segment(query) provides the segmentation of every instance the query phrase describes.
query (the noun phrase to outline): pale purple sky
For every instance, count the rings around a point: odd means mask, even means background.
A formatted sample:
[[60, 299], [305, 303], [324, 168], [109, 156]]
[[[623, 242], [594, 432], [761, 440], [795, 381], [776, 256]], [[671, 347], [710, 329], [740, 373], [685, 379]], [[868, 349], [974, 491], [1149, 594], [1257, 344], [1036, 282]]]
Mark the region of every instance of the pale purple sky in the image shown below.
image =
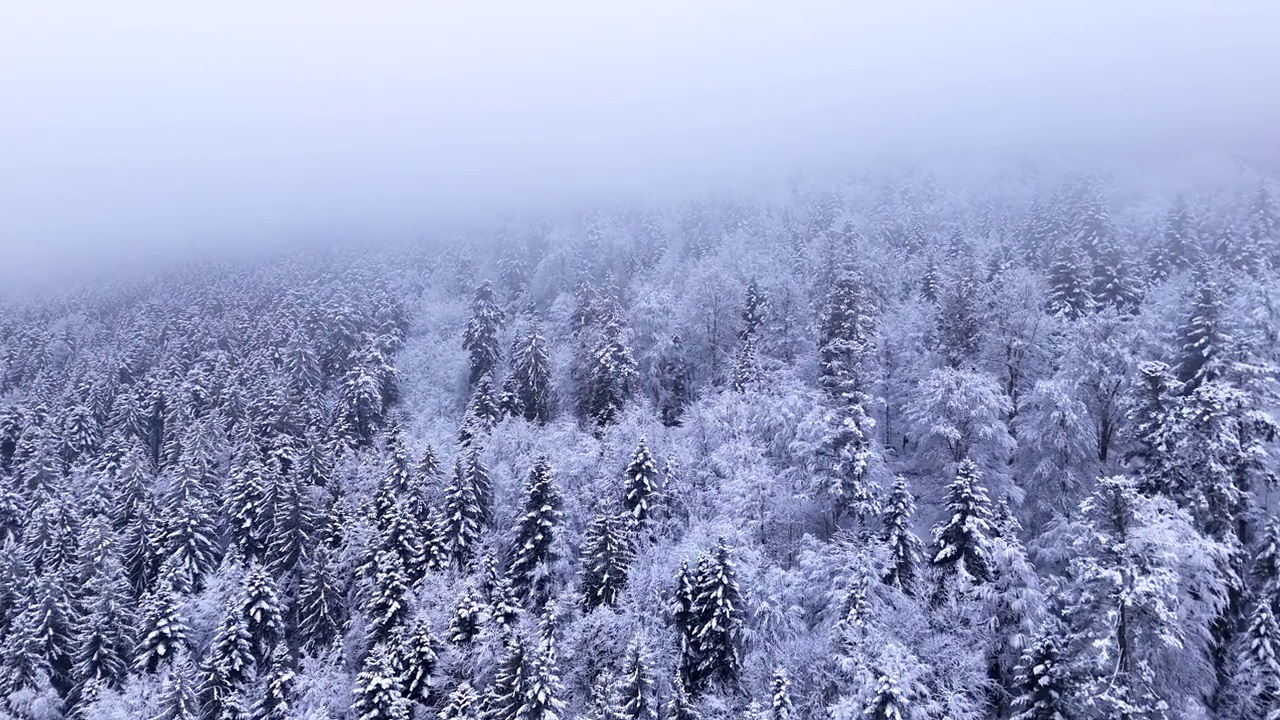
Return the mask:
[[790, 2], [649, 0], [645, 2], [245, 2], [51, 2], [7, 8], [0, 28], [0, 264], [9, 276], [160, 248], [248, 245], [311, 234], [410, 232], [441, 216], [634, 193], [664, 192], [885, 155], [988, 154], [1165, 144], [1175, 151], [1265, 146], [1280, 119], [1280, 4], [1272, 0], [1009, 2]]

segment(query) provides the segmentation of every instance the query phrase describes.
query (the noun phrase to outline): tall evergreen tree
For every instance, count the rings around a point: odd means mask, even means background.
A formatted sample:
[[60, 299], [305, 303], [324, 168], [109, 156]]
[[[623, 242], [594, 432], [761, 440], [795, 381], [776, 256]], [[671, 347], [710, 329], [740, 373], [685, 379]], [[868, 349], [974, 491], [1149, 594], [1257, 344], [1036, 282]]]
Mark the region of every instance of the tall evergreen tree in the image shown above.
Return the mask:
[[949, 591], [988, 581], [991, 577], [989, 549], [991, 506], [980, 472], [972, 461], [966, 459], [959, 464], [955, 480], [948, 487], [946, 509], [946, 521], [934, 529], [934, 549], [932, 564], [938, 577], [938, 590], [934, 600], [940, 600]]
[[613, 424], [631, 395], [637, 380], [637, 364], [624, 338], [621, 320], [611, 316], [603, 326], [600, 338], [592, 351], [592, 361], [587, 372], [586, 385], [582, 393], [583, 418], [601, 427]]
[[344, 600], [336, 562], [328, 548], [322, 545], [315, 550], [303, 574], [298, 587], [296, 602], [297, 609], [296, 636], [302, 648], [314, 652], [327, 648], [338, 636], [344, 620], [343, 614]]
[[559, 493], [553, 483], [550, 463], [544, 456], [538, 458], [525, 484], [525, 497], [522, 515], [517, 524], [508, 573], [513, 586], [519, 597], [526, 601], [532, 597], [539, 602], [549, 594], [547, 567], [553, 560], [553, 543], [561, 518]]
[[861, 715], [867, 720], [904, 720], [910, 716], [906, 699], [895, 678], [885, 673], [880, 673], [877, 677], [875, 690]]
[[589, 526], [584, 537], [581, 576], [582, 603], [584, 610], [589, 611], [601, 605], [612, 607], [616, 605], [619, 594], [625, 585], [632, 553], [626, 520], [610, 513], [606, 512], [599, 515]]
[[1048, 272], [1049, 294], [1048, 309], [1051, 314], [1061, 315], [1069, 319], [1076, 319], [1092, 310], [1091, 284], [1086, 258], [1077, 250], [1064, 245], [1057, 252]]
[[657, 472], [652, 454], [644, 437], [641, 437], [625, 470], [625, 480], [623, 505], [626, 512], [636, 523], [645, 523], [651, 512], [651, 504], [657, 492]]
[[476, 456], [459, 457], [449, 485], [445, 488], [444, 499], [443, 539], [445, 551], [454, 565], [461, 569], [469, 568], [484, 524], [484, 514], [474, 477], [479, 462]]
[[86, 612], [77, 627], [75, 661], [72, 674], [77, 684], [77, 692], [81, 692], [88, 683], [97, 682], [106, 688], [118, 688], [128, 671], [133, 649], [132, 638], [134, 620], [128, 585], [118, 562], [113, 558], [104, 567], [102, 572], [91, 579], [94, 592], [86, 604]]
[[691, 689], [697, 691], [704, 690], [712, 680], [731, 685], [737, 682], [741, 667], [741, 641], [745, 618], [745, 604], [738, 586], [735, 568], [724, 540], [720, 540], [712, 556], [706, 557], [699, 563], [693, 612], [696, 619], [694, 635], [698, 656]]
[[201, 716], [195, 695], [194, 667], [185, 650], [178, 652], [170, 668], [162, 689], [159, 705], [156, 714], [152, 716], [152, 720], [198, 720]]
[[779, 667], [774, 670], [772, 678], [771, 698], [772, 700], [769, 720], [792, 720], [794, 716], [794, 710], [791, 695], [789, 678], [784, 668]]
[[490, 281], [486, 281], [477, 288], [472, 304], [472, 316], [465, 328], [463, 338], [463, 348], [468, 352], [470, 360], [470, 374], [469, 383], [474, 386], [481, 378], [494, 372], [500, 353], [498, 336], [504, 321], [504, 314], [498, 303]]
[[139, 672], [154, 673], [164, 663], [171, 659], [186, 647], [190, 630], [186, 619], [179, 610], [177, 598], [168, 575], [164, 574], [144, 602], [139, 630], [139, 641], [134, 652], [133, 669]]
[[245, 626], [250, 635], [250, 645], [254, 656], [259, 665], [265, 665], [273, 648], [281, 638], [284, 631], [283, 613], [279, 592], [275, 582], [264, 566], [254, 562], [249, 568], [242, 584], [240, 600], [241, 613], [245, 621]]
[[377, 642], [388, 642], [401, 626], [407, 614], [407, 597], [409, 590], [407, 577], [399, 555], [390, 551], [381, 551], [374, 559], [373, 585], [364, 608], [369, 627], [370, 637]]
[[671, 427], [680, 425], [685, 408], [692, 399], [691, 390], [690, 371], [685, 355], [684, 343], [679, 335], [674, 335], [660, 357], [658, 372], [659, 397], [658, 402], [660, 419], [664, 426]]
[[739, 334], [740, 339], [744, 340], [749, 337], [753, 337], [764, 322], [766, 307], [766, 297], [756, 280], [752, 279], [748, 284], [745, 293], [743, 310], [741, 315], [742, 323], [742, 328]]
[[841, 270], [828, 293], [823, 309], [820, 326], [819, 359], [822, 386], [834, 398], [850, 402], [859, 402], [869, 386], [867, 364], [875, 346], [873, 321], [863, 289], [864, 279], [852, 267]]
[[203, 680], [200, 686], [198, 697], [203, 716], [220, 720], [239, 711], [236, 695], [240, 688], [251, 679], [255, 666], [252, 645], [252, 639], [240, 607], [236, 602], [228, 608], [214, 635], [212, 644], [203, 663]]
[[889, 550], [891, 558], [884, 580], [885, 584], [896, 587], [911, 596], [916, 591], [921, 559], [921, 541], [911, 528], [915, 510], [914, 498], [905, 479], [898, 476], [893, 485], [882, 515], [882, 541]]
[[619, 692], [621, 708], [620, 717], [626, 720], [657, 720], [658, 710], [648, 652], [640, 636], [636, 634], [629, 644], [623, 666]]
[[1177, 376], [1185, 392], [1191, 392], [1205, 382], [1216, 378], [1223, 373], [1227, 346], [1231, 339], [1225, 323], [1223, 301], [1220, 288], [1207, 271], [1197, 273], [1193, 306], [1179, 330], [1178, 340], [1180, 351]]
[[409, 720], [411, 707], [403, 692], [403, 682], [395, 666], [395, 654], [386, 643], [378, 643], [366, 658], [361, 670], [356, 676], [351, 710], [356, 720]]
[[405, 635], [400, 642], [398, 662], [403, 680], [403, 694], [409, 700], [427, 707], [433, 700], [432, 676], [436, 668], [437, 658], [434, 639], [431, 634], [429, 625], [425, 619], [419, 619]]
[[271, 654], [269, 663], [266, 667], [266, 678], [261, 695], [251, 708], [251, 714], [254, 720], [284, 720], [290, 716], [289, 711], [295, 695], [297, 678], [287, 646], [282, 642], [277, 644]]
[[550, 358], [546, 342], [538, 328], [534, 327], [525, 333], [514, 349], [511, 374], [512, 390], [519, 414], [531, 422], [544, 423], [550, 419], [552, 410]]
[[1054, 628], [1038, 633], [1027, 647], [1018, 667], [1016, 690], [1012, 703], [1014, 720], [1066, 720], [1073, 716], [1068, 705], [1071, 694], [1068, 666], [1060, 648], [1059, 641]]

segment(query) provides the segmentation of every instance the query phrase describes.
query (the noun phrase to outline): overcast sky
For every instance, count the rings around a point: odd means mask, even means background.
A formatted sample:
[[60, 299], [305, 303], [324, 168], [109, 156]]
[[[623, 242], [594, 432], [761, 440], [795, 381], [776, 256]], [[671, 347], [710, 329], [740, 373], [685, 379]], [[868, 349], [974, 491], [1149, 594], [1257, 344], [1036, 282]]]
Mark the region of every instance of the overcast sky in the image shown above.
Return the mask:
[[1265, 0], [821, 2], [686, 1], [602, 2], [417, 0], [412, 2], [50, 2], [12, 3], [0, 24], [0, 275], [25, 274], [151, 248], [217, 247], [320, 235], [400, 233], [428, 227], [434, 218], [612, 195], [670, 191], [864, 158], [966, 154], [977, 156], [1081, 148], [1159, 146], [1174, 152], [1266, 146], [1280, 121], [1280, 2]]

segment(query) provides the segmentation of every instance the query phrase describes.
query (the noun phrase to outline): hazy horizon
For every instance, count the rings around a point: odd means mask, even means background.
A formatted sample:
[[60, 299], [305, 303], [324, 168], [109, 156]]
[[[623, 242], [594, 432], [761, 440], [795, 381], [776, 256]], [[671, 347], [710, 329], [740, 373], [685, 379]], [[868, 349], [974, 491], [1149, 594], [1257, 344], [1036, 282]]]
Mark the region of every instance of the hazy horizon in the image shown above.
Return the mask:
[[381, 2], [365, 6], [226, 3], [207, 10], [131, 1], [111, 8], [59, 3], [14, 11], [0, 30], [0, 91], [7, 100], [0, 129], [0, 244], [7, 256], [5, 277], [24, 277], [149, 253], [247, 247], [314, 237], [413, 235], [442, 222], [619, 197], [668, 197], [682, 192], [775, 179], [795, 171], [846, 171], [866, 162], [1136, 157], [1181, 159], [1207, 153], [1273, 158], [1280, 56], [1272, 29], [1280, 25], [1276, 3], [1160, 3], [1080, 3], [1054, 8], [1011, 3], [908, 2], [880, 8], [844, 3], [645, 3], [630, 11], [580, 2], [452, 6]]

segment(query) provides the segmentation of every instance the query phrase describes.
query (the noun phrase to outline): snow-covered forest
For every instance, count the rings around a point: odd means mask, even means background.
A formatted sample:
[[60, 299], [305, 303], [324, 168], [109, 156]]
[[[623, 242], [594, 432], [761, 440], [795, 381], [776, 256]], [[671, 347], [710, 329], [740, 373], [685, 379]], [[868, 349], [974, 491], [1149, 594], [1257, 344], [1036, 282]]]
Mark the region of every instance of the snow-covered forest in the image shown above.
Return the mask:
[[1272, 719], [1280, 716], [1280, 523], [1275, 513], [1280, 353], [1280, 208], [1275, 179], [1247, 171], [1172, 188], [1101, 173], [1022, 170], [959, 183], [917, 169], [794, 183], [778, 194], [710, 193], [668, 204], [601, 206], [579, 214], [503, 221], [454, 237], [278, 254], [262, 261], [206, 261], [9, 302], [0, 311], [0, 695], [4, 717], [37, 719], [628, 720], [1029, 720]]

